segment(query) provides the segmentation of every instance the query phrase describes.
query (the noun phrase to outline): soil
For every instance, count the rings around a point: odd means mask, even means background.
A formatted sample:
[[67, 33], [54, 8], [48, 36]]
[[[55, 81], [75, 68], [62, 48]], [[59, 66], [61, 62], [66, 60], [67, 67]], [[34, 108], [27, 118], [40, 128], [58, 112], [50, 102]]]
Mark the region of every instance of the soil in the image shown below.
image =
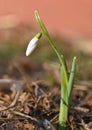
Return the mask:
[[[39, 64], [35, 64], [34, 62], [30, 62], [30, 60], [23, 57], [24, 58], [14, 59], [12, 60], [4, 63], [0, 63], [0, 116], [0, 130], [57, 130], [58, 128], [59, 102], [60, 104], [60, 84], [59, 73], [58, 69], [53, 66], [53, 65], [49, 63], [45, 63], [41, 65]], [[75, 81], [69, 112], [66, 130], [91, 130], [92, 128], [92, 83], [87, 81], [84, 82], [80, 81]], [[47, 72], [52, 75], [48, 75], [51, 77], [46, 79], [45, 72]], [[54, 78], [54, 83], [53, 81]]]

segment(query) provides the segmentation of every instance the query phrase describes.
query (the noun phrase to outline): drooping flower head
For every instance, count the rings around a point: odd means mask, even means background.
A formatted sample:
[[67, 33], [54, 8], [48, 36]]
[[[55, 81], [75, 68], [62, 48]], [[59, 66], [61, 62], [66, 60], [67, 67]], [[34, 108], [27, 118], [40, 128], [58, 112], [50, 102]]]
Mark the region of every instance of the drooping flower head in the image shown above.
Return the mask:
[[26, 56], [28, 56], [33, 52], [36, 47], [38, 43], [38, 40], [41, 38], [42, 34], [41, 32], [40, 32], [36, 34], [29, 43], [27, 47], [26, 54]]

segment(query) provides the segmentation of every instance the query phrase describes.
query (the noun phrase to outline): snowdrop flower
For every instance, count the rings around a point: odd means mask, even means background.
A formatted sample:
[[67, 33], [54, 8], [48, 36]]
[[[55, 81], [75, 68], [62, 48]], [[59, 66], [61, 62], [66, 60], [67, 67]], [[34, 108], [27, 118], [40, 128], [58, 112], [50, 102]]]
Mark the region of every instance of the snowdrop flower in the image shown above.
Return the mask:
[[42, 34], [40, 31], [39, 33], [37, 33], [29, 43], [26, 51], [26, 56], [29, 56], [33, 51], [36, 47], [38, 43], [38, 40], [41, 38]]

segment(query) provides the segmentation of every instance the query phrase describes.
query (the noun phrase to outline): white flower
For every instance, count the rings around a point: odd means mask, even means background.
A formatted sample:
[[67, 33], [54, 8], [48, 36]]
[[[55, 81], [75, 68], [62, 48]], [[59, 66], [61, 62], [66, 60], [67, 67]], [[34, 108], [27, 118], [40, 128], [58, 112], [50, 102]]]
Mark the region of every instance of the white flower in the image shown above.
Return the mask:
[[26, 56], [29, 56], [33, 51], [36, 47], [38, 43], [38, 40], [41, 38], [42, 34], [40, 31], [39, 33], [37, 33], [29, 43], [26, 51]]

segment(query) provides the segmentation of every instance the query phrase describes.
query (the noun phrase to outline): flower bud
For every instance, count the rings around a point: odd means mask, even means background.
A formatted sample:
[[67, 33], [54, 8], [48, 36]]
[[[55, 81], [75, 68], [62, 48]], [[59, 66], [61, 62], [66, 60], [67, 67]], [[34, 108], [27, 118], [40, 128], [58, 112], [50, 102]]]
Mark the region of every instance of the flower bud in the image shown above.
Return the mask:
[[40, 31], [39, 33], [37, 33], [29, 43], [26, 51], [26, 56], [29, 56], [33, 51], [36, 47], [38, 43], [38, 40], [41, 38], [42, 34]]

